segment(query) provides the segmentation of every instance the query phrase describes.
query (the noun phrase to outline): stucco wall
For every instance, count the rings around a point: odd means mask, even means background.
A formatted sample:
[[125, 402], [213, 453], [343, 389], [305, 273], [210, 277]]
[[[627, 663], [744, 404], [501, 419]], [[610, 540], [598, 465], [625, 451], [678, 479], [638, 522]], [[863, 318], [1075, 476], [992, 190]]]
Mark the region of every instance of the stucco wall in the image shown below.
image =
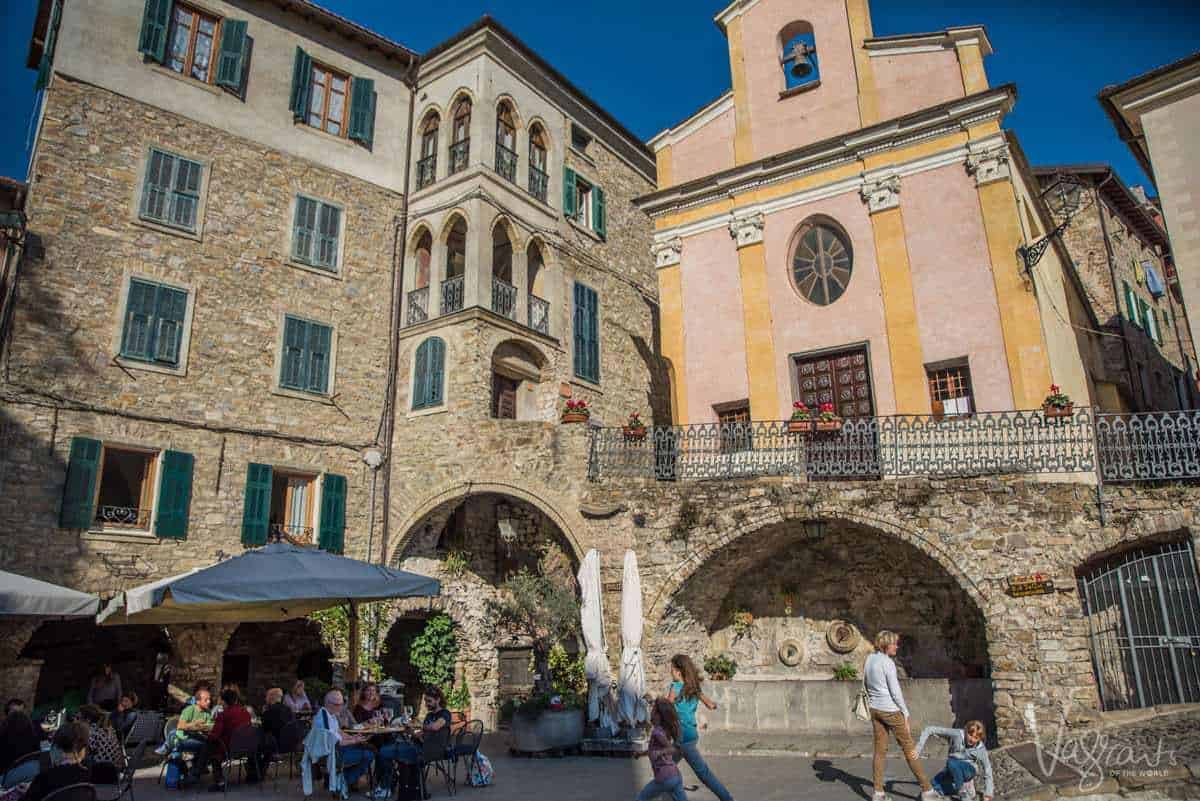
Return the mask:
[[884, 120], [901, 116], [921, 109], [964, 96], [961, 72], [956, 51], [951, 49], [933, 52], [873, 57], [870, 60], [874, 73], [879, 102], [880, 117]]
[[671, 159], [673, 174], [672, 184], [684, 183], [734, 166], [735, 113], [731, 105], [729, 110], [699, 128], [673, 145]]

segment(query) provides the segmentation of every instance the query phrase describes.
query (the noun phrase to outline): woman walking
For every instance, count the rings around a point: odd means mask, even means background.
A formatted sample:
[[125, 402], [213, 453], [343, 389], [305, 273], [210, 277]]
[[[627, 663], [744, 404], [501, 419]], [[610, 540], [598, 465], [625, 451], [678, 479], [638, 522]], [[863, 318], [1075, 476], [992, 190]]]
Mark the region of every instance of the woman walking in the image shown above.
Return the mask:
[[925, 775], [919, 760], [909, 725], [909, 713], [903, 697], [893, 659], [898, 649], [899, 636], [892, 631], [881, 630], [875, 638], [876, 651], [869, 656], [864, 667], [864, 678], [874, 733], [873, 776], [874, 786], [874, 801], [891, 801], [884, 791], [884, 770], [889, 735], [895, 738], [900, 746], [910, 769], [920, 785], [922, 792], [921, 801], [936, 801], [939, 796]]
[[722, 801], [733, 801], [730, 793], [714, 775], [699, 751], [699, 736], [696, 715], [698, 704], [702, 703], [710, 710], [715, 710], [718, 706], [701, 691], [699, 673], [693, 661], [686, 655], [678, 654], [671, 658], [672, 682], [667, 698], [673, 703], [680, 722], [681, 735], [677, 740], [682, 757], [690, 766], [700, 781]]

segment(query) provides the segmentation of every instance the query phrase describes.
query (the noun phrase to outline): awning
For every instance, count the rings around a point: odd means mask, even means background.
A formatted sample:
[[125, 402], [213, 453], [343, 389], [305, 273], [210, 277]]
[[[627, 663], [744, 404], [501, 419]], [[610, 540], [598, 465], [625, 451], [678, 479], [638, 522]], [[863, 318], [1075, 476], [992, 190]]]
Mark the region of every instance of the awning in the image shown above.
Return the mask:
[[46, 618], [87, 617], [97, 614], [100, 599], [94, 595], [12, 573], [0, 571], [0, 617]]

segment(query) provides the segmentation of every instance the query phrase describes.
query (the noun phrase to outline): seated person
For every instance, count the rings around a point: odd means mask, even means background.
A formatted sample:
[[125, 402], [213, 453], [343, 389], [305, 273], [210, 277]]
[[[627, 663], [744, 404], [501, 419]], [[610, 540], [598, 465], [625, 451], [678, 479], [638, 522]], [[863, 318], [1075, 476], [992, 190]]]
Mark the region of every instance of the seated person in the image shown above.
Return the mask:
[[452, 717], [450, 712], [445, 706], [444, 694], [440, 688], [435, 685], [427, 685], [423, 693], [425, 707], [427, 712], [420, 730], [413, 733], [414, 744], [398, 743], [395, 759], [397, 761], [413, 764], [419, 763], [421, 756], [420, 745], [425, 734], [438, 731], [444, 728], [449, 729], [452, 723]]
[[121, 696], [116, 709], [110, 714], [110, 722], [119, 739], [124, 740], [128, 735], [137, 716], [136, 708], [138, 703], [138, 697], [135, 692], [129, 691]]
[[[234, 732], [252, 723], [250, 713], [242, 704], [239, 689], [234, 685], [227, 685], [221, 694], [222, 708], [215, 718], [205, 745], [194, 761], [190, 779], [197, 780], [204, 765], [208, 764], [213, 772], [213, 783], [208, 789], [212, 792], [223, 792], [225, 788], [222, 763], [229, 750]], [[246, 777], [247, 783], [257, 783], [260, 771], [257, 759], [249, 759], [247, 766]]]
[[90, 771], [82, 764], [87, 754], [87, 745], [90, 733], [88, 725], [81, 721], [74, 721], [61, 726], [54, 736], [53, 744], [61, 753], [61, 759], [58, 764], [46, 771], [38, 774], [32, 781], [24, 796], [22, 801], [40, 801], [52, 792], [79, 783], [89, 783], [91, 779]]
[[925, 744], [930, 736], [940, 736], [949, 741], [950, 747], [946, 767], [933, 778], [933, 786], [944, 796], [959, 796], [965, 801], [975, 801], [974, 779], [982, 773], [984, 781], [984, 801], [992, 801], [994, 794], [993, 774], [987, 749], [984, 743], [986, 731], [981, 721], [972, 720], [962, 729], [928, 726], [923, 730], [916, 749], [919, 758]]
[[[366, 738], [343, 731], [339, 719], [345, 707], [344, 697], [340, 690], [332, 689], [326, 694], [323, 707], [314, 717], [313, 727], [327, 729], [338, 738], [338, 763], [342, 770], [348, 789], [354, 786], [367, 771], [375, 755], [366, 745]], [[374, 798], [385, 799], [390, 795], [390, 788], [379, 788], [372, 793]]]
[[312, 714], [315, 711], [306, 693], [304, 680], [297, 680], [294, 684], [292, 690], [284, 697], [284, 702], [295, 714], [306, 713]]
[[[394, 763], [397, 761], [415, 764], [417, 754], [415, 748], [409, 744], [395, 741], [391, 736], [380, 735], [371, 738], [370, 742], [378, 755], [379, 767], [379, 782], [381, 787], [390, 788]], [[374, 681], [364, 685], [352, 714], [355, 722], [361, 724], [382, 725], [386, 724], [379, 687]]]
[[211, 710], [211, 692], [205, 688], [198, 688], [194, 694], [194, 702], [183, 710], [169, 747], [175, 751], [184, 753], [197, 754], [203, 750], [207, 742], [208, 733], [212, 728], [214, 720]]
[[124, 767], [125, 763], [124, 751], [118, 738], [111, 726], [108, 713], [96, 705], [86, 705], [80, 708], [80, 717], [89, 725], [90, 733], [88, 743], [88, 752], [87, 765], [92, 766], [98, 763], [108, 763], [119, 769]]
[[282, 731], [286, 726], [296, 720], [295, 712], [284, 702], [284, 694], [281, 688], [276, 687], [268, 690], [265, 697], [265, 707], [261, 715], [261, 724], [264, 734], [277, 742]]
[[5, 777], [8, 787], [31, 780], [40, 770], [40, 764], [35, 761], [27, 763], [11, 775], [4, 776], [15, 762], [23, 756], [40, 750], [42, 736], [40, 730], [23, 710], [23, 707], [10, 712], [0, 723], [0, 777]]

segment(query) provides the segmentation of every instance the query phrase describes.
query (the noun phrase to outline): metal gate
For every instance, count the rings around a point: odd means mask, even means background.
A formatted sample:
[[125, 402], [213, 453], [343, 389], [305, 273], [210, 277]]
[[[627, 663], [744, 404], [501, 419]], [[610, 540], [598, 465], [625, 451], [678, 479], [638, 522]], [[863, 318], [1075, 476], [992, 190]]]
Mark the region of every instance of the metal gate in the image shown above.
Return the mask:
[[1200, 584], [1197, 580], [1196, 560], [1190, 541], [1141, 548], [1118, 556], [1080, 578], [1084, 610], [1088, 621], [1093, 662], [1104, 710], [1146, 707], [1162, 704], [1200, 702]]

